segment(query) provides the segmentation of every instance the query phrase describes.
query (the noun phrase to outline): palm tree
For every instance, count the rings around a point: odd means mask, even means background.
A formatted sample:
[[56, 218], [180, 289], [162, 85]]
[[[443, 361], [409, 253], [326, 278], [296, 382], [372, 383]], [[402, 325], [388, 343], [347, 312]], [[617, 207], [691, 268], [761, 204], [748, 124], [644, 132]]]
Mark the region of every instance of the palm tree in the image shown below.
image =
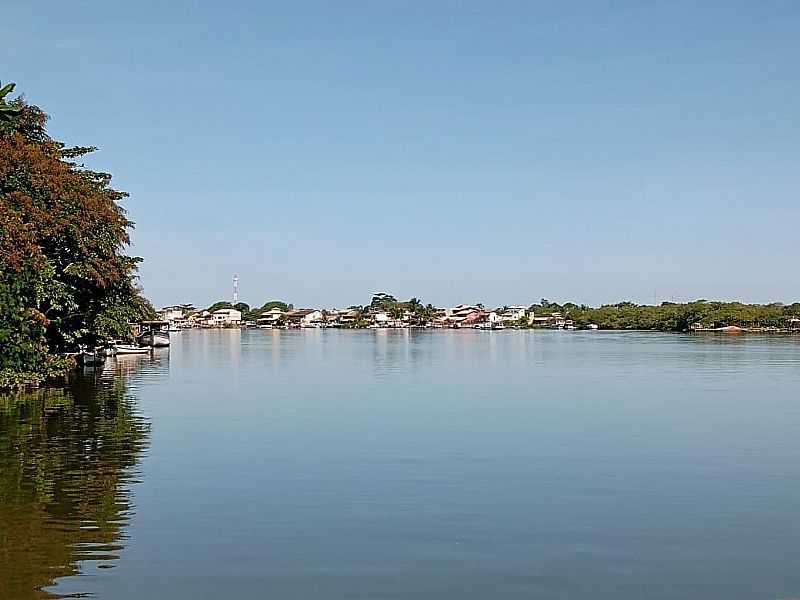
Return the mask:
[[11, 106], [6, 102], [5, 97], [13, 91], [15, 87], [15, 83], [10, 83], [0, 88], [0, 122], [8, 122], [22, 113], [22, 108]]

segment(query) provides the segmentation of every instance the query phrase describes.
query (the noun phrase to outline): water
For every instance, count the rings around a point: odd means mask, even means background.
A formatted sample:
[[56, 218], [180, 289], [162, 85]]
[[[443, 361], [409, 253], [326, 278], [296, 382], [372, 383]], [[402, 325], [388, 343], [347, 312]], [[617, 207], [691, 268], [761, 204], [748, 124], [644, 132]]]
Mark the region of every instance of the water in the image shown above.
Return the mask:
[[648, 333], [417, 331], [219, 331], [186, 331], [173, 336], [173, 347], [152, 357], [123, 357], [77, 379], [71, 389], [0, 400], [0, 598], [84, 597], [127, 598], [427, 598], [774, 599], [800, 596], [800, 519], [796, 518], [800, 489], [800, 337], [691, 336]]

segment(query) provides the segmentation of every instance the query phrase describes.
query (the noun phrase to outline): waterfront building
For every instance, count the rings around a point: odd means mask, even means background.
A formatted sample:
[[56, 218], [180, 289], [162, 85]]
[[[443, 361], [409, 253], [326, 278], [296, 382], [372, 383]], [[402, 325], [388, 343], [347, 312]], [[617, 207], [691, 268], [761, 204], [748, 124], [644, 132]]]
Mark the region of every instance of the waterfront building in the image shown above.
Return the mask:
[[290, 326], [297, 327], [310, 327], [322, 322], [323, 318], [322, 311], [315, 309], [308, 308], [304, 309], [296, 309], [287, 312], [285, 316], [287, 322]]
[[218, 327], [237, 326], [241, 324], [242, 316], [241, 311], [230, 308], [224, 308], [214, 311], [211, 315], [212, 326]]
[[277, 307], [273, 307], [272, 309], [262, 312], [260, 316], [256, 321], [258, 326], [274, 326], [279, 325], [283, 320], [284, 322], [287, 312]]
[[527, 316], [527, 307], [519, 305], [517, 306], [507, 306], [497, 309], [498, 320], [505, 324], [512, 323], [516, 323], [523, 319]]

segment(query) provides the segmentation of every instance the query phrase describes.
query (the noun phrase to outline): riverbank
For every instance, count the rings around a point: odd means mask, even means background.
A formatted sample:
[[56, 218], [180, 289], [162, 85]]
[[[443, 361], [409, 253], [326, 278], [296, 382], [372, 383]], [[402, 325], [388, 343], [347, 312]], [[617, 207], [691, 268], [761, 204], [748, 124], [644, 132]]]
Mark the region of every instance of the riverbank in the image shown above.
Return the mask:
[[33, 371], [28, 370], [18, 371], [8, 368], [0, 370], [0, 393], [12, 393], [35, 389], [46, 383], [56, 383], [65, 381], [70, 371], [74, 369], [76, 365], [74, 358], [70, 356], [49, 357], [41, 369]]
[[246, 303], [217, 302], [205, 309], [198, 309], [188, 303], [161, 308], [160, 318], [174, 327], [199, 327], [323, 328], [330, 327], [353, 328], [393, 328], [416, 327], [449, 328], [477, 327], [484, 329], [514, 328], [585, 329], [659, 331], [685, 332], [695, 330], [712, 331], [734, 328], [744, 331], [775, 332], [800, 331], [800, 303], [789, 304], [773, 303], [764, 305], [700, 300], [682, 304], [667, 302], [657, 305], [643, 305], [627, 302], [592, 307], [571, 302], [559, 303], [542, 299], [539, 303], [501, 306], [493, 309], [480, 303], [444, 307], [425, 304], [416, 297], [402, 302], [389, 294], [377, 293], [367, 305], [355, 305], [344, 308], [295, 308], [293, 304], [275, 300], [266, 302], [259, 308], [252, 308]]

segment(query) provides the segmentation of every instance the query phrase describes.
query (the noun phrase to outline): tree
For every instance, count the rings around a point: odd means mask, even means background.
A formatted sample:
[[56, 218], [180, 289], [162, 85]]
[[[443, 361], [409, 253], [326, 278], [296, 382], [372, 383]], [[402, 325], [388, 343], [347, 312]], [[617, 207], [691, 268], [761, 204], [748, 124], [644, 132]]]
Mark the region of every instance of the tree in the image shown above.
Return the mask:
[[5, 97], [9, 95], [15, 88], [15, 83], [10, 83], [4, 86], [3, 87], [0, 81], [0, 122], [9, 122], [20, 115], [21, 111], [21, 107], [10, 105], [6, 102]]
[[80, 343], [94, 344], [106, 337], [128, 332], [128, 323], [153, 314], [152, 307], [142, 296], [137, 284], [137, 266], [141, 259], [126, 255], [132, 223], [119, 203], [128, 194], [111, 188], [111, 175], [90, 170], [73, 160], [93, 151], [91, 147], [71, 147], [50, 137], [45, 128], [47, 117], [42, 110], [18, 98], [9, 104], [4, 99], [14, 86], [0, 88], [0, 179], [0, 362], [0, 371], [40, 371], [52, 355], [73, 348]]
[[226, 309], [230, 309], [234, 308], [233, 304], [227, 301], [219, 301], [214, 303], [206, 309], [210, 312], [213, 312], [217, 310]]
[[373, 295], [370, 306], [373, 310], [388, 310], [392, 306], [398, 302], [395, 297], [391, 295], [384, 293], [377, 293]]
[[284, 311], [288, 311], [291, 305], [281, 301], [273, 300], [274, 301], [269, 301], [262, 305], [262, 306], [259, 310], [263, 312], [268, 311], [274, 308], [277, 308]]

